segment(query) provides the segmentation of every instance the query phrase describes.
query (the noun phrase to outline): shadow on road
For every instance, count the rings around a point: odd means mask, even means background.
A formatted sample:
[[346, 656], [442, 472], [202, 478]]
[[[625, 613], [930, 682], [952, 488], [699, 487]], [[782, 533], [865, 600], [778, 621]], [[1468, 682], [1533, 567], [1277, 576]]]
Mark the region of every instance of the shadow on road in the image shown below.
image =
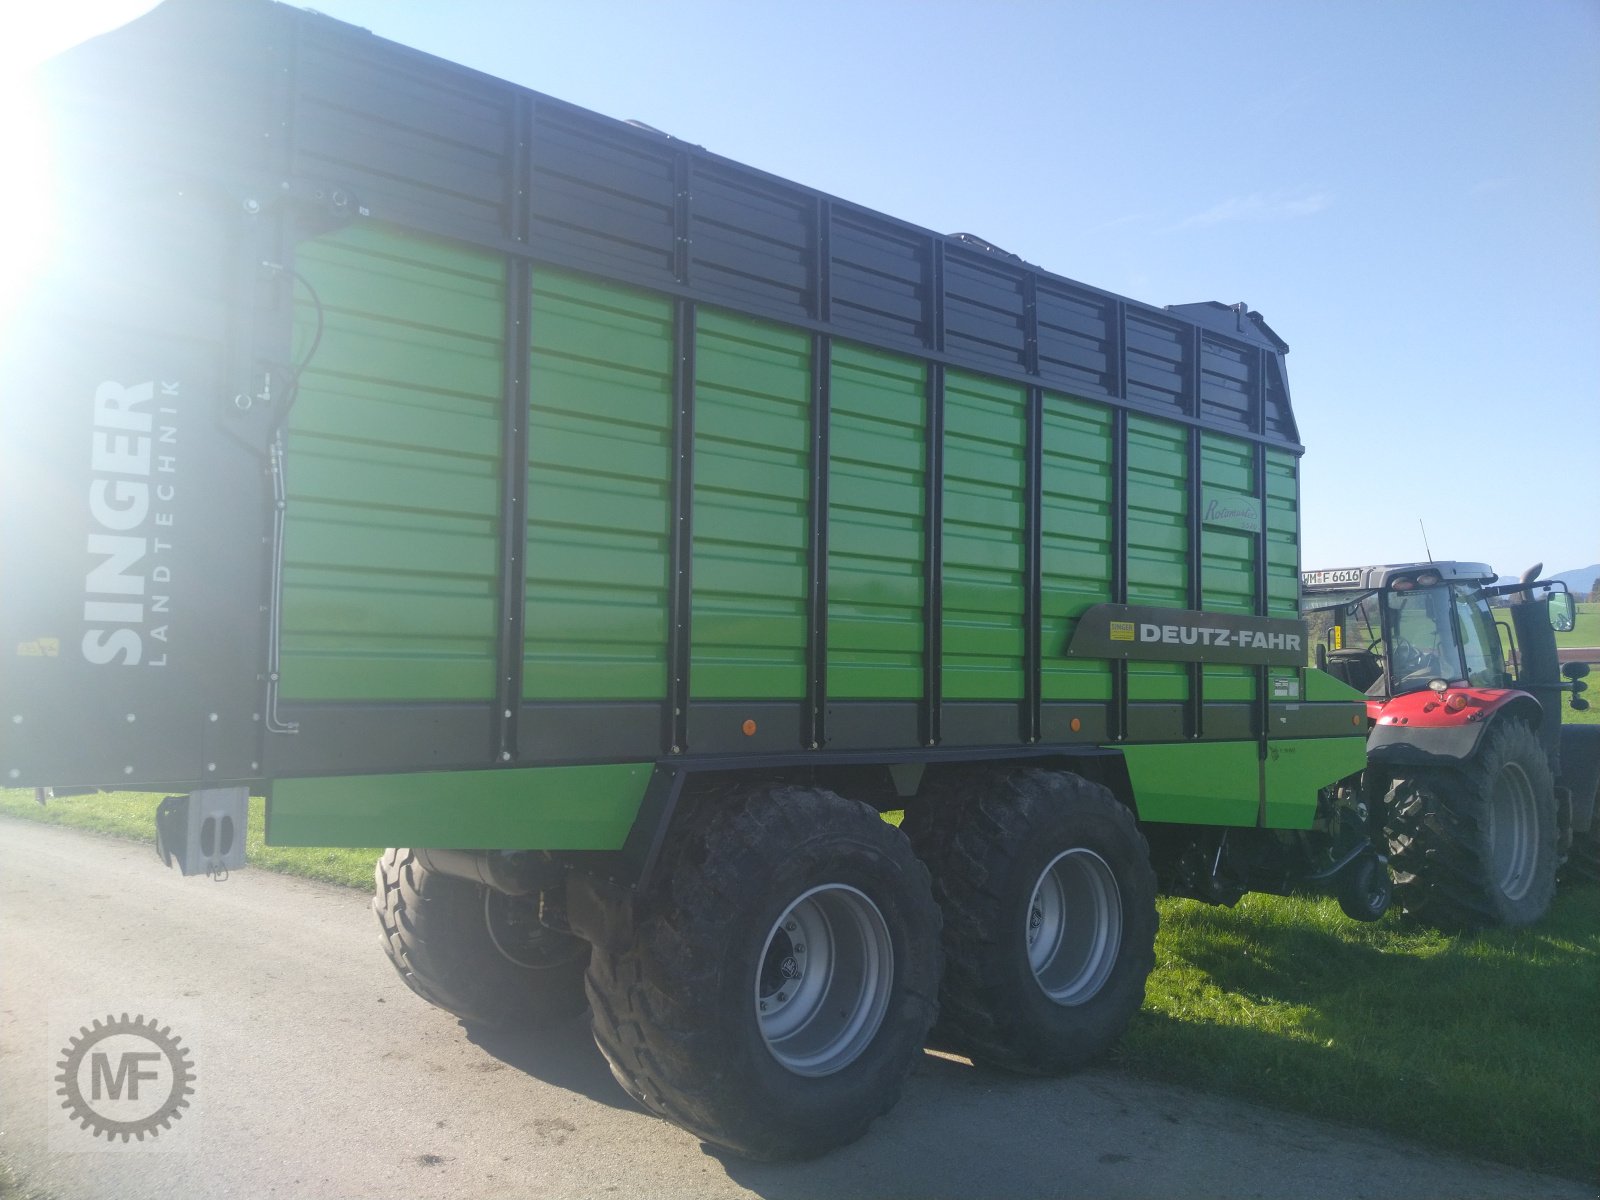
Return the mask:
[[930, 1051], [919, 1061], [896, 1109], [876, 1122], [866, 1138], [820, 1159], [802, 1163], [758, 1164], [703, 1147], [732, 1180], [767, 1200], [815, 1200], [816, 1196], [907, 1195], [932, 1198], [1128, 1195], [1118, 1172], [1130, 1182], [1140, 1179], [1139, 1165], [1116, 1124], [1130, 1112], [1116, 1097], [1098, 1096], [1089, 1081], [1031, 1080], [993, 1072]]
[[554, 1086], [560, 1087], [610, 1107], [639, 1111], [639, 1107], [615, 1081], [591, 1034], [588, 1015], [584, 1014], [566, 1023], [544, 1030], [525, 1032], [498, 1032], [462, 1024], [468, 1040], [506, 1065]]

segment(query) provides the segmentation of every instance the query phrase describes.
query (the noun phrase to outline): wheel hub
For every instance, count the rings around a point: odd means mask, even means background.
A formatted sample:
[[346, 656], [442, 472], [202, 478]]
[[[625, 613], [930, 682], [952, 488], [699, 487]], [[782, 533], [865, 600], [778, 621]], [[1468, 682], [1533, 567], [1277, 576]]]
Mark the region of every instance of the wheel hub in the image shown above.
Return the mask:
[[859, 890], [843, 885], [825, 885], [804, 893], [772, 927], [762, 953], [755, 986], [755, 1005], [759, 1032], [776, 1061], [796, 1075], [815, 1076], [834, 1074], [856, 1059], [874, 1038], [886, 1012], [893, 978], [893, 953], [886, 922], [875, 904]]
[[1495, 778], [1489, 806], [1487, 835], [1492, 878], [1498, 890], [1509, 900], [1516, 901], [1524, 897], [1533, 885], [1538, 855], [1538, 812], [1532, 785], [1519, 763], [1507, 762]]
[[1029, 966], [1038, 985], [1053, 1002], [1066, 1006], [1080, 1005], [1092, 999], [1104, 986], [1117, 962], [1122, 936], [1121, 895], [1109, 865], [1094, 851], [1079, 847], [1062, 852], [1043, 870], [1036, 883], [1026, 917], [1025, 937]]
[[543, 925], [539, 912], [539, 896], [511, 897], [486, 887], [484, 917], [490, 940], [501, 955], [518, 966], [536, 970], [558, 967], [571, 961], [583, 952], [583, 945], [576, 939], [563, 936]]

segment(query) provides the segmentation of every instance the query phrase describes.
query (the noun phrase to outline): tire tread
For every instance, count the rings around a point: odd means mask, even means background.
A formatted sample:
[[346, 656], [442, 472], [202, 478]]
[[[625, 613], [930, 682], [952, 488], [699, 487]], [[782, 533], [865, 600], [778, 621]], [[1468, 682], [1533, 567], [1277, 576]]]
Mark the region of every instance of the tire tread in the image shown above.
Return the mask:
[[[1396, 780], [1389, 790], [1387, 832], [1396, 899], [1410, 916], [1445, 930], [1465, 930], [1492, 926], [1531, 924], [1547, 912], [1555, 887], [1555, 806], [1552, 776], [1542, 748], [1533, 730], [1520, 720], [1508, 718], [1489, 731], [1476, 758], [1458, 768], [1423, 768]], [[1485, 841], [1490, 782], [1508, 761], [1518, 762], [1528, 776], [1538, 810], [1539, 863], [1530, 893], [1515, 903], [1496, 891]]]

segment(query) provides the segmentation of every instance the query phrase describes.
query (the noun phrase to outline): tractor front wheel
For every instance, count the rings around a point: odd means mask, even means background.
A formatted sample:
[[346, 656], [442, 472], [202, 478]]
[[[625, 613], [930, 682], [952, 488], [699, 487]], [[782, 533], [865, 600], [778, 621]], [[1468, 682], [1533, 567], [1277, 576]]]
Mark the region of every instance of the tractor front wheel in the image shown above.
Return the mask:
[[1458, 768], [1421, 770], [1395, 781], [1388, 795], [1388, 837], [1397, 898], [1410, 915], [1447, 929], [1529, 925], [1544, 916], [1554, 896], [1558, 853], [1556, 804], [1552, 777], [1543, 749], [1531, 728], [1520, 719], [1504, 718], [1486, 735], [1475, 758]]

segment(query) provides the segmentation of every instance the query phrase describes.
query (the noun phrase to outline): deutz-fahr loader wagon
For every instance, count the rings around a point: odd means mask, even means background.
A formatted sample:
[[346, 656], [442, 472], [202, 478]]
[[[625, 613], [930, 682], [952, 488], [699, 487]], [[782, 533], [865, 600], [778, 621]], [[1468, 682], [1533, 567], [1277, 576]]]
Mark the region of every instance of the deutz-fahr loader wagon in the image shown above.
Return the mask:
[[655, 1113], [746, 1156], [806, 1156], [854, 1139], [891, 1104], [925, 1044], [1023, 1072], [1067, 1071], [1107, 1049], [1139, 1006], [1153, 956], [1157, 889], [1214, 900], [1314, 883], [1370, 892], [1383, 860], [1358, 798], [1367, 722], [1360, 692], [1313, 668], [1299, 608], [1298, 440], [1279, 337], [1244, 305], [1149, 306], [1059, 277], [968, 235], [941, 235], [293, 8], [259, 0], [174, 0], [65, 56], [48, 71], [61, 233], [49, 268], [7, 334], [0, 385], [0, 784], [160, 791], [160, 849], [190, 875], [240, 867], [247, 795], [263, 794], [273, 845], [393, 846], [378, 863], [376, 908], [386, 952], [416, 993], [471, 1023], [540, 1026], [591, 1009], [594, 1033], [622, 1086]]

